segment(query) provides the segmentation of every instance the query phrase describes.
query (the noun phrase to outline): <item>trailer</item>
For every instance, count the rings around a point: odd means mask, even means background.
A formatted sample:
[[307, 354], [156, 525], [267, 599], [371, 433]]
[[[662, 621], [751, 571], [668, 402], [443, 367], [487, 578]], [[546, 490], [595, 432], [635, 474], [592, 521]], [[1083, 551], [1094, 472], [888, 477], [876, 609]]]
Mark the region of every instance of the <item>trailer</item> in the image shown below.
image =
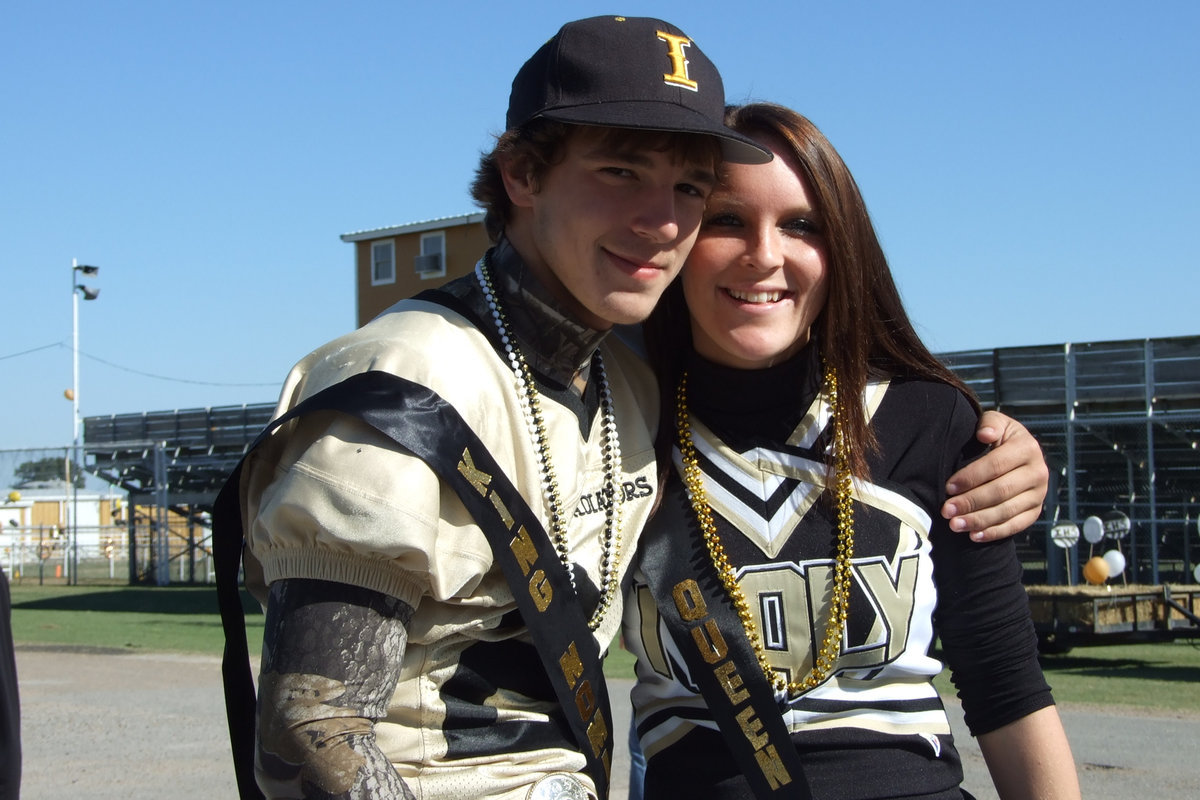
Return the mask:
[[1039, 650], [1044, 653], [1065, 653], [1073, 647], [1124, 643], [1169, 641], [1179, 638], [1200, 638], [1200, 585], [1165, 585], [1127, 585], [1027, 586], [1031, 612], [1039, 642]]

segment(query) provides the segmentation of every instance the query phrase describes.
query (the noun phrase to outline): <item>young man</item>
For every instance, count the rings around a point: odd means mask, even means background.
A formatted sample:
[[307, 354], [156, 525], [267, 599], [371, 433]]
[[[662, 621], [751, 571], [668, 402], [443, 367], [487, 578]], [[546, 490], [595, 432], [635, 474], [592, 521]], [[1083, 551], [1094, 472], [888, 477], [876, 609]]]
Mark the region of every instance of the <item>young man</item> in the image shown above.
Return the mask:
[[[296, 365], [282, 391], [279, 426], [250, 453], [218, 503], [218, 526], [240, 517], [245, 531], [245, 583], [267, 607], [259, 687], [254, 776], [243, 758], [238, 775], [244, 796], [255, 796], [254, 779], [268, 797], [577, 798], [606, 795], [612, 730], [598, 660], [620, 626], [620, 585], [656, 496], [654, 383], [641, 358], [606, 333], [612, 326], [643, 320], [686, 259], [720, 160], [760, 164], [770, 156], [722, 124], [723, 90], [717, 70], [685, 33], [660, 20], [600, 16], [567, 24], [524, 65], [513, 82], [506, 132], [481, 164], [475, 190], [497, 242], [469, 276], [399, 304], [361, 329], [316, 351]], [[963, 485], [984, 484], [965, 502], [998, 508], [967, 519], [974, 529], [1010, 519], [1013, 491], [988, 480], [1018, 462], [1017, 483], [1028, 482], [1039, 451], [1027, 443], [1003, 447]], [[236, 760], [251, 723], [248, 690], [228, 695]], [[228, 640], [233, 662], [244, 662], [234, 634]]]

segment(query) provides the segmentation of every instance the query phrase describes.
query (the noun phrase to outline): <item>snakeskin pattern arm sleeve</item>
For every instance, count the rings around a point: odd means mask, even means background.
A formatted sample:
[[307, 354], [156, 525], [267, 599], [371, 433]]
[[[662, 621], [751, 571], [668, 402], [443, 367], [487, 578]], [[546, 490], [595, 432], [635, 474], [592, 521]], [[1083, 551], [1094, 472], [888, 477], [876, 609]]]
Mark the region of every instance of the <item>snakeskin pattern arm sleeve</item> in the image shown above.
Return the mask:
[[320, 798], [324, 800], [364, 800], [368, 798], [410, 798], [414, 797], [376, 744], [373, 722], [382, 716], [398, 680], [412, 608], [405, 602], [371, 590], [321, 580], [285, 579], [270, 585], [259, 686], [257, 753], [257, 779], [267, 798]]

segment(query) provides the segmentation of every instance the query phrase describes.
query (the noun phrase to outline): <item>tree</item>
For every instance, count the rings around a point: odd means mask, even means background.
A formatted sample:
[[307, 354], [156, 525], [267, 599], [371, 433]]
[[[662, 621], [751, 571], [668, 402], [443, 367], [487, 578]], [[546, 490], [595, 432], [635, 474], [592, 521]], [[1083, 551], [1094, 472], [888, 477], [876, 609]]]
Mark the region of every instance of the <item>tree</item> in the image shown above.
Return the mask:
[[[38, 481], [66, 481], [67, 459], [52, 456], [32, 461], [26, 461], [17, 466], [13, 474], [19, 484]], [[83, 488], [85, 484], [85, 476], [81, 467], [72, 460], [70, 467], [72, 482], [76, 488]]]

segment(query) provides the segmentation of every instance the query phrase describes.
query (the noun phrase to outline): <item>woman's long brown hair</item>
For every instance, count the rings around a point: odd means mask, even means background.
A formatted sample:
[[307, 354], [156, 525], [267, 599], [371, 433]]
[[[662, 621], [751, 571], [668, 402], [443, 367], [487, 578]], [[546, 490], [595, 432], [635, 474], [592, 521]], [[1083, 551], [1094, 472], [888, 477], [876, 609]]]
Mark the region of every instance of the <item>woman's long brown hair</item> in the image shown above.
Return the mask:
[[[810, 120], [786, 107], [765, 103], [727, 107], [726, 125], [757, 140], [768, 139], [789, 149], [815, 199], [826, 250], [829, 295], [811, 330], [827, 363], [837, 371], [841, 398], [861, 398], [869, 379], [882, 376], [924, 379], [945, 383], [957, 388], [978, 408], [977, 400], [961, 380], [929, 352], [916, 333], [906, 313], [857, 184], [836, 150]], [[646, 325], [647, 348], [660, 385], [662, 400], [659, 446], [668, 452], [674, 435], [674, 395], [682, 370], [682, 356], [691, 346], [690, 324], [679, 280], [674, 282]], [[841, 402], [836, 422], [844, 432], [851, 456], [851, 469], [857, 477], [867, 478], [867, 457], [878, 445], [858, 402]]]

